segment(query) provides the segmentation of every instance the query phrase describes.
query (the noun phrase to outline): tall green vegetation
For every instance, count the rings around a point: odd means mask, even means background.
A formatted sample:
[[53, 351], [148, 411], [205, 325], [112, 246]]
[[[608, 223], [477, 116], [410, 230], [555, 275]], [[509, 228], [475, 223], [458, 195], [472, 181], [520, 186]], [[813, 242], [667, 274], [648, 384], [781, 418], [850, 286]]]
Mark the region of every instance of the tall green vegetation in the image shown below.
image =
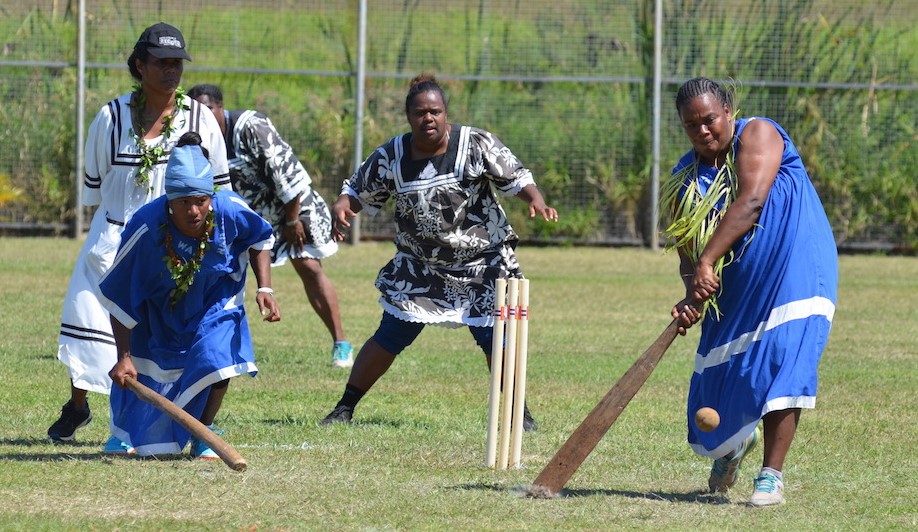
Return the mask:
[[[533, 170], [549, 201], [563, 212], [561, 224], [516, 223], [523, 237], [554, 240], [639, 242], [648, 240], [652, 49], [654, 0], [623, 3], [554, 2], [546, 5], [517, 1], [494, 4], [477, 0], [446, 5], [402, 0], [370, 3], [367, 103], [362, 157], [387, 138], [406, 130], [403, 107], [407, 79], [424, 70], [438, 75], [449, 93], [451, 120], [492, 130]], [[769, 116], [779, 121], [795, 139], [824, 202], [840, 243], [878, 240], [918, 250], [918, 194], [914, 177], [917, 91], [881, 87], [918, 78], [918, 25], [896, 20], [895, 3], [844, 8], [821, 0], [734, 3], [721, 0], [671, 0], [664, 2], [664, 86], [661, 166], [665, 172], [688, 147], [671, 102], [678, 83], [696, 75], [735, 80], [741, 91], [740, 114]], [[232, 10], [206, 6], [194, 14], [177, 9], [167, 1], [151, 6], [135, 3], [96, 4], [90, 21], [89, 60], [121, 66], [136, 36], [151, 19], [169, 20], [183, 29], [195, 60], [186, 71], [183, 86], [206, 81], [222, 85], [230, 108], [254, 107], [268, 114], [307, 165], [321, 194], [333, 197], [353, 167], [354, 79], [347, 75], [307, 75], [302, 72], [353, 73], [356, 57], [356, 14], [352, 8], [327, 4], [277, 9], [242, 6]], [[17, 205], [34, 221], [67, 222], [73, 218], [75, 133], [73, 68], [2, 67], [0, 79], [0, 174], [10, 174], [13, 186], [23, 192]], [[0, 19], [5, 60], [73, 61], [75, 22], [70, 11], [53, 15], [35, 7]], [[126, 68], [95, 68], [88, 71], [87, 120], [107, 101], [131, 87]], [[252, 66], [271, 73], [239, 73]], [[509, 209], [511, 217], [523, 218], [519, 209]]]
[[[918, 249], [918, 180], [914, 179], [915, 150], [910, 148], [916, 139], [914, 111], [918, 96], [915, 91], [883, 90], [882, 85], [889, 82], [888, 74], [878, 74], [878, 65], [882, 62], [890, 73], [916, 72], [916, 58], [907, 38], [907, 31], [889, 23], [894, 2], [889, 1], [853, 12], [828, 13], [818, 8], [823, 5], [814, 0], [799, 0], [781, 3], [753, 2], [749, 12], [740, 17], [723, 2], [708, 0], [683, 0], [671, 4], [666, 31], [667, 49], [681, 50], [680, 55], [670, 55], [672, 71], [685, 78], [703, 74], [713, 78], [737, 80], [740, 89], [739, 114], [767, 116], [781, 122], [795, 141], [826, 208], [839, 242], [873, 240], [897, 243], [913, 250]], [[676, 17], [676, 13], [709, 13], [706, 19]], [[712, 40], [698, 37], [719, 35], [717, 47], [708, 45]], [[807, 87], [788, 86], [787, 80], [812, 84]], [[758, 80], [762, 86], [743, 86], [743, 80]]]
[[[25, 205], [28, 221], [63, 221], [72, 216], [74, 141], [73, 89], [75, 74], [73, 69], [57, 67], [46, 68], [4, 67], [0, 76], [0, 144], [0, 173], [11, 177], [0, 184], [0, 195], [5, 196], [7, 206]], [[24, 13], [21, 18], [3, 16], [0, 25], [0, 34], [4, 39], [1, 58], [37, 61], [59, 62], [68, 60], [68, 47], [63, 43], [74, 42], [75, 26], [60, 16], [45, 16], [35, 8]]]

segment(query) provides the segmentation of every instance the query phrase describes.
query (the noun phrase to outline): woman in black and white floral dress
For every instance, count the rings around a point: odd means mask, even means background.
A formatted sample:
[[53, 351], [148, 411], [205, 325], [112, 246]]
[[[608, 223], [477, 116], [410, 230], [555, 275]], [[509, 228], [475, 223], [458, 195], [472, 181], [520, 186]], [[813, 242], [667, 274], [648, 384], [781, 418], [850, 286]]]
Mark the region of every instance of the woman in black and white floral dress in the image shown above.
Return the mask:
[[[414, 340], [426, 324], [454, 327], [468, 326], [478, 345], [490, 360], [494, 282], [497, 278], [524, 277], [514, 252], [518, 237], [509, 223], [497, 196], [515, 196], [528, 204], [530, 217], [540, 216], [547, 221], [558, 221], [557, 210], [547, 206], [530, 172], [496, 136], [478, 128], [448, 123], [445, 93], [434, 78], [422, 75], [413, 80], [406, 99], [406, 114], [412, 132], [392, 138], [375, 150], [343, 186], [341, 195], [332, 208], [334, 238], [342, 240], [350, 219], [363, 210], [374, 215], [391, 197], [394, 201], [397, 230], [395, 241], [397, 253], [381, 270], [376, 282], [383, 311], [380, 327], [359, 351], [341, 401], [322, 422], [350, 422], [355, 405], [391, 365], [397, 355]], [[526, 410], [527, 431], [536, 425]]]

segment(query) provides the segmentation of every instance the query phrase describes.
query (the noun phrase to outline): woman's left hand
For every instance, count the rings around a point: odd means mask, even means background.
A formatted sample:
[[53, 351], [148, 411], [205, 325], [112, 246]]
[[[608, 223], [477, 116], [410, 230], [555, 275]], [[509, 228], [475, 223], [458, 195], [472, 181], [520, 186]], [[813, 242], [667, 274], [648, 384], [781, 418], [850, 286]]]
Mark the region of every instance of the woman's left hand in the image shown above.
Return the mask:
[[555, 208], [548, 207], [543, 201], [534, 201], [529, 204], [529, 214], [531, 219], [538, 215], [541, 215], [545, 221], [558, 221], [558, 214]]
[[296, 252], [297, 254], [301, 254], [306, 242], [306, 236], [305, 229], [301, 221], [297, 220], [296, 224], [292, 226], [284, 226], [282, 234], [285, 241], [289, 243]]
[[704, 262], [699, 262], [695, 267], [694, 275], [689, 290], [689, 295], [696, 306], [700, 307], [718, 291], [720, 286], [718, 277], [714, 272], [712, 265]]
[[548, 207], [542, 195], [538, 189], [534, 184], [529, 184], [520, 191], [517, 196], [528, 204], [530, 219], [540, 214], [545, 221], [558, 221], [558, 213], [556, 209]]
[[272, 322], [276, 322], [281, 320], [280, 310], [277, 302], [272, 293], [259, 292], [256, 296], [256, 301], [258, 305], [261, 315], [264, 316], [264, 321]]

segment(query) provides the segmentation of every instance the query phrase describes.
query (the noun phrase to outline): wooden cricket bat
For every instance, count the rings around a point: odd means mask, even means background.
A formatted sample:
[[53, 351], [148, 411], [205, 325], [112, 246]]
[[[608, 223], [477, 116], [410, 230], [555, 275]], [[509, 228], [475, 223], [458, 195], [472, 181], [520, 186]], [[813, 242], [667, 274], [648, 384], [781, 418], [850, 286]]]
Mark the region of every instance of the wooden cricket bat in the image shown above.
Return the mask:
[[149, 403], [180, 424], [196, 438], [206, 443], [223, 461], [230, 468], [237, 471], [244, 471], [247, 467], [247, 462], [235, 449], [206, 426], [198, 420], [166, 398], [133, 378], [127, 377], [125, 381], [126, 387], [131, 390], [143, 400]]
[[530, 496], [540, 498], [553, 497], [561, 490], [606, 433], [651, 374], [667, 349], [677, 335], [678, 324], [674, 319], [662, 333], [610, 390], [592, 411], [587, 416], [534, 481], [528, 492]]

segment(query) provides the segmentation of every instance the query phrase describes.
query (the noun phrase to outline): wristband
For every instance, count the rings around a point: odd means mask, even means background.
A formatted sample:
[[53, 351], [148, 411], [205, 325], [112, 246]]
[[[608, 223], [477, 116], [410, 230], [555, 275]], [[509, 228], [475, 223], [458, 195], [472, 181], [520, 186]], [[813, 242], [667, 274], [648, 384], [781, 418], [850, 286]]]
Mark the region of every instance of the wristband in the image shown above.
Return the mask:
[[296, 225], [299, 221], [299, 219], [295, 219], [293, 220], [284, 222], [287, 227], [292, 227]]
[[260, 287], [257, 289], [257, 293], [264, 293], [273, 295], [275, 293], [274, 292], [273, 288], [269, 287]]

